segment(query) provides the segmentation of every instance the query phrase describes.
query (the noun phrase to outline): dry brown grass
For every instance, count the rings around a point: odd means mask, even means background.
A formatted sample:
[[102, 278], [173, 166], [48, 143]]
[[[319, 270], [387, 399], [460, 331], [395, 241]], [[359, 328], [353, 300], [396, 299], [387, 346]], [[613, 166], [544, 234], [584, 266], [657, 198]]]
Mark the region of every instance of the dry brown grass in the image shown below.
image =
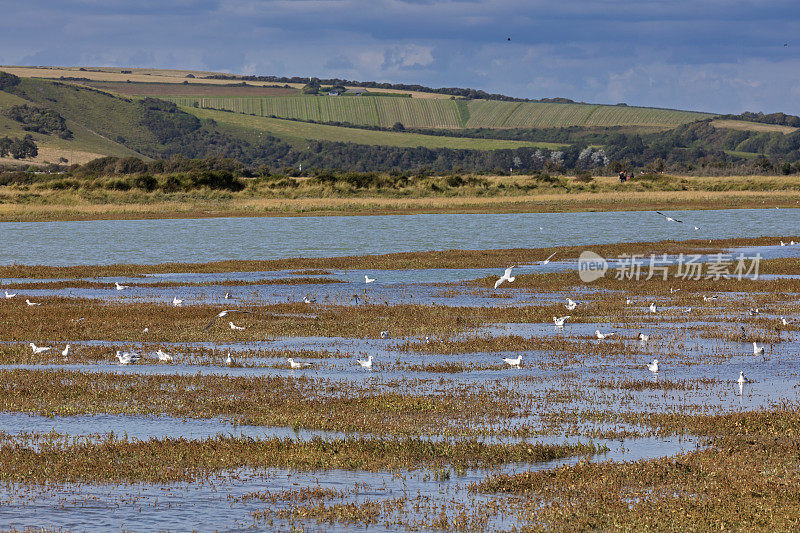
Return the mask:
[[36, 165], [65, 164], [60, 161], [62, 157], [67, 160], [68, 164], [84, 164], [97, 158], [104, 157], [104, 154], [85, 151], [56, 148], [38, 145], [38, 156], [22, 160], [10, 158], [11, 157], [0, 158], [0, 164], [7, 165], [12, 165], [27, 166], [32, 164]]
[[184, 83], [130, 83], [108, 82], [85, 82], [86, 85], [114, 93], [126, 95], [142, 96], [282, 96], [297, 94], [298, 90], [294, 88], [266, 87], [259, 85], [251, 85], [243, 86], [239, 85], [223, 86], [219, 84]]
[[146, 203], [129, 203], [122, 194], [109, 194], [105, 203], [92, 202], [72, 193], [57, 192], [17, 191], [5, 188], [0, 193], [0, 221], [93, 220], [103, 219], [235, 217], [410, 214], [429, 213], [501, 213], [701, 209], [799, 207], [800, 191], [785, 190], [778, 193], [770, 191], [726, 191], [714, 192], [680, 191], [623, 192], [554, 194], [526, 194], [488, 197], [468, 196], [389, 198], [380, 196], [297, 198], [255, 198], [234, 194], [231, 199], [214, 199], [192, 198], [165, 202], [154, 197]]
[[785, 134], [788, 134], [798, 130], [798, 128], [789, 126], [774, 124], [770, 124], [739, 120], [718, 119], [711, 121], [711, 125], [717, 128], [763, 132], [777, 132]]
[[[102, 82], [140, 82], [151, 83], [156, 82], [182, 84], [185, 80], [189, 84], [202, 84], [225, 85], [237, 82], [237, 80], [206, 79], [202, 77], [221, 73], [209, 71], [137, 68], [124, 69], [111, 67], [88, 67], [82, 72], [79, 67], [40, 67], [18, 66], [0, 66], [0, 70], [22, 77], [43, 78], [56, 78], [65, 77], [86, 78], [93, 81]], [[390, 89], [368, 88], [369, 92], [380, 92], [410, 94], [413, 98], [450, 99], [452, 95]], [[246, 81], [249, 85], [258, 86], [275, 85], [275, 82]], [[294, 89], [301, 89], [304, 84], [288, 83]], [[185, 78], [191, 73], [196, 78]], [[122, 73], [121, 70], [130, 70], [130, 73]]]

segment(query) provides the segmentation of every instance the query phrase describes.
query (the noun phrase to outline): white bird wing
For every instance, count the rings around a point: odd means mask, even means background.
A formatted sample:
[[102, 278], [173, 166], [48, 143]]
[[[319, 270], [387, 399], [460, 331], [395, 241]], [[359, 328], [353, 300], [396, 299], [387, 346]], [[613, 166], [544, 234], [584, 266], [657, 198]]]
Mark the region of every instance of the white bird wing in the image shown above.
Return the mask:
[[548, 264], [553, 257], [558, 253], [556, 252], [553, 253], [540, 264], [544, 265]]
[[495, 289], [499, 287], [500, 283], [501, 285], [505, 279], [506, 278], [502, 277], [495, 282], [494, 287]]
[[513, 266], [506, 269], [503, 277], [507, 279], [511, 279], [512, 276], [511, 275], [512, 269], [516, 267]]
[[669, 221], [675, 221], [673, 222], [683, 223], [682, 221], [669, 216], [659, 211], [654, 211], [664, 217]]

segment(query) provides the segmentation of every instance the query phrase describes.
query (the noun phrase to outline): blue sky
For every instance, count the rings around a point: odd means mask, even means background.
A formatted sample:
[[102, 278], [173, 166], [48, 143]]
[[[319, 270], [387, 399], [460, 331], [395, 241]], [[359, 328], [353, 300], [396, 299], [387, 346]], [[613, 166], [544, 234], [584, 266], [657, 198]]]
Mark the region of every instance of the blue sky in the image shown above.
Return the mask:
[[249, 74], [300, 75], [466, 87], [524, 97], [566, 97], [586, 102], [615, 103], [725, 112], [758, 111], [800, 114], [800, 1], [651, 1], [578, 0], [554, 1], [318, 0], [282, 1], [254, 0], [28, 0], [5, 3], [0, 28], [0, 64], [112, 66], [202, 69]]

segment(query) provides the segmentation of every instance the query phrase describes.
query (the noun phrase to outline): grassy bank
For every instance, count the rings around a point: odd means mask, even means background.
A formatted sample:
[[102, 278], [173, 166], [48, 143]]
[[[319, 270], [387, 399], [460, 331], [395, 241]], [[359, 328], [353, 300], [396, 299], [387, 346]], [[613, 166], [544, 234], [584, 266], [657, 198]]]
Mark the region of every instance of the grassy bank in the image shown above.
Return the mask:
[[66, 179], [23, 185], [0, 186], [0, 221], [94, 220], [103, 219], [137, 219], [333, 215], [378, 215], [383, 214], [551, 212], [798, 207], [800, 203], [800, 176], [677, 177], [663, 176], [620, 184], [616, 178], [598, 177], [589, 180], [570, 177], [514, 176], [491, 176], [470, 178], [432, 177], [417, 179], [396, 187], [360, 187], [344, 182], [324, 184], [310, 178], [268, 178], [243, 179], [243, 190], [236, 192], [201, 188], [174, 192], [159, 190], [150, 192], [134, 187], [124, 190], [115, 190], [118, 180], [113, 183], [95, 180], [92, 184]]

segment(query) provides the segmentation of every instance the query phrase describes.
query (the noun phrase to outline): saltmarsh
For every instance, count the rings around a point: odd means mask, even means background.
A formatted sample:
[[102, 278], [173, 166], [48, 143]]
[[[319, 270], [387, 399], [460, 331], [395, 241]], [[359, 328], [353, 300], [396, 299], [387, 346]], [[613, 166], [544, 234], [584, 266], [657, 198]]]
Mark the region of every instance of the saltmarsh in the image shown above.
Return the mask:
[[[305, 482], [294, 488], [247, 492], [228, 501], [257, 506], [241, 512], [255, 527], [340, 527], [344, 524], [448, 530], [520, 529], [657, 529], [764, 528], [792, 529], [800, 517], [796, 488], [800, 328], [792, 321], [800, 316], [796, 257], [762, 260], [761, 271], [778, 277], [756, 280], [681, 280], [675, 267], [666, 270], [669, 279], [621, 280], [609, 276], [586, 286], [573, 271], [518, 273], [515, 281], [494, 289], [494, 282], [509, 262], [535, 264], [555, 251], [565, 269], [573, 266], [580, 247], [553, 249], [444, 252], [363, 257], [185, 265], [127, 265], [58, 268], [9, 266], [2, 273], [25, 281], [1, 286], [19, 295], [0, 304], [0, 411], [66, 418], [84, 414], [129, 417], [167, 417], [339, 433], [315, 439], [226, 437], [129, 439], [103, 434], [93, 437], [0, 435], [3, 480], [30, 488], [45, 483], [213, 484], [246, 468], [262, 472], [289, 471], [393, 473], [380, 489], [376, 477], [367, 485]], [[343, 295], [359, 295], [351, 302], [324, 300], [316, 275], [336, 281], [339, 269], [419, 269], [442, 268], [498, 268], [497, 276], [432, 284], [334, 284]], [[308, 290], [313, 303], [277, 301], [249, 293], [231, 301], [190, 296], [204, 287], [203, 272], [290, 271], [292, 276], [266, 278], [262, 284], [279, 287], [300, 279], [299, 295]], [[606, 257], [626, 253], [716, 253], [732, 247], [775, 245], [786, 236], [754, 239], [649, 243], [591, 247]], [[122, 276], [148, 290], [173, 289], [189, 296], [184, 307], [110, 290], [111, 282], [90, 276]], [[654, 447], [633, 463], [594, 462], [593, 454], [618, 447], [636, 450], [645, 442]], [[670, 438], [699, 439], [700, 449], [667, 458], [656, 446]], [[200, 275], [190, 281], [163, 282], [135, 276], [176, 271]], [[144, 355], [140, 364], [124, 367], [113, 362], [114, 350], [138, 350]], [[246, 330], [231, 330], [224, 318], [205, 329], [212, 317], [227, 307], [249, 312], [230, 316]], [[66, 290], [109, 288], [108, 297], [66, 298]], [[35, 308], [25, 304], [26, 291], [49, 291]], [[157, 363], [154, 352], [161, 348], [173, 354], [173, 362]], [[406, 491], [406, 479], [417, 470], [419, 492]], [[416, 302], [423, 286], [439, 295], [426, 303]], [[34, 355], [26, 343], [53, 345], [52, 351]], [[287, 357], [315, 363], [309, 368], [292, 370]], [[221, 357], [232, 350], [240, 366], [224, 367]], [[373, 370], [362, 369], [354, 359], [375, 356]], [[502, 358], [523, 355], [520, 368], [510, 368]], [[656, 376], [645, 366], [656, 357], [663, 365]], [[554, 327], [552, 316], [571, 316], [562, 329]], [[426, 488], [447, 486], [447, 495], [426, 492]], [[597, 339], [594, 331], [615, 332], [610, 339]], [[393, 291], [403, 291], [402, 301], [383, 297]], [[564, 308], [568, 296], [579, 302], [575, 310]], [[763, 354], [753, 352], [752, 341], [766, 346]], [[68, 341], [73, 349], [65, 358], [59, 352]], [[492, 306], [469, 303], [492, 297]], [[750, 381], [736, 383], [741, 370]]]

